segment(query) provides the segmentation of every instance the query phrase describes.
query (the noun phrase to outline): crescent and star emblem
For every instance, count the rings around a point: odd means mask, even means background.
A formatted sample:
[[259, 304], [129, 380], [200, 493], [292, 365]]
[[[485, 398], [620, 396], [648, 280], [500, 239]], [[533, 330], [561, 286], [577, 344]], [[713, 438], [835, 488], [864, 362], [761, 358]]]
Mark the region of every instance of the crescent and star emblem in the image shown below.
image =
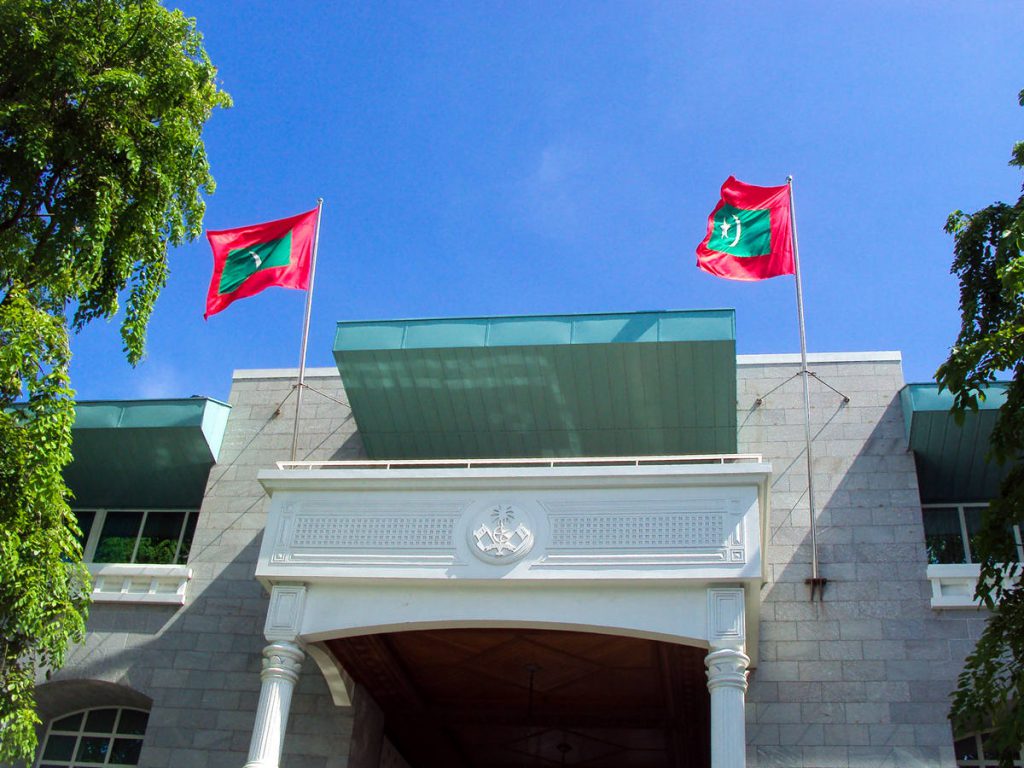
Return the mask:
[[[736, 215], [732, 213], [731, 217], [735, 225], [735, 237], [729, 245], [729, 247], [735, 247], [738, 243], [742, 234], [742, 224], [740, 218]], [[722, 239], [724, 240], [729, 238], [729, 232], [733, 227], [733, 225], [727, 221], [722, 221], [720, 225]]]
[[255, 261], [256, 269], [259, 269], [262, 263], [262, 259], [258, 253], [253, 250], [249, 250], [248, 253]]

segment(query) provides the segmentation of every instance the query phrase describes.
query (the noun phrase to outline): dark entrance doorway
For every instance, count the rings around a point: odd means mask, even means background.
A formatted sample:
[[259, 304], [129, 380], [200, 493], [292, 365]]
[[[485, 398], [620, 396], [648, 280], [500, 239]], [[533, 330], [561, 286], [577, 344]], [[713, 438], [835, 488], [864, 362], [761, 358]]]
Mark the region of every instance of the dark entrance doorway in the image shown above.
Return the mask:
[[710, 764], [709, 698], [704, 669], [705, 649], [621, 636], [535, 629], [448, 629], [381, 634], [327, 641], [329, 647], [352, 677], [369, 692], [384, 712], [386, 733], [413, 768], [515, 768], [573, 766], [592, 768], [707, 768]]

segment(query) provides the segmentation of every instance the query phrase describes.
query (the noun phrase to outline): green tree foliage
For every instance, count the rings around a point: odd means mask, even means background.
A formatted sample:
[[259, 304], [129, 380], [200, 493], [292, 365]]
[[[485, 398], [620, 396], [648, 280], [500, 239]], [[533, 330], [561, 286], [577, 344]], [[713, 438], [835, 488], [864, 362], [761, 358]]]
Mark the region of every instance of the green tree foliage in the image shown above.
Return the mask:
[[121, 333], [126, 357], [133, 365], [142, 358], [147, 323], [167, 276], [167, 249], [199, 236], [204, 209], [201, 193], [214, 190], [200, 131], [215, 107], [228, 105], [193, 21], [153, 0], [1, 0], [0, 5], [0, 763], [31, 755], [35, 747], [34, 682], [39, 671], [60, 668], [69, 642], [82, 638], [89, 586], [61, 473], [69, 456], [74, 403], [68, 375], [70, 333], [94, 319], [112, 317], [125, 302]]
[[[978, 550], [982, 569], [976, 593], [993, 614], [959, 678], [951, 714], [958, 731], [993, 730], [989, 745], [1003, 757], [1001, 765], [1009, 767], [1024, 742], [1024, 588], [1016, 582], [1021, 571], [1011, 527], [1024, 523], [1024, 304], [1024, 194], [1014, 204], [996, 203], [969, 215], [956, 210], [945, 225], [955, 242], [952, 272], [959, 278], [962, 327], [947, 361], [937, 370], [936, 381], [955, 396], [954, 412], [961, 420], [965, 411], [977, 409], [988, 384], [997, 379], [1010, 378], [1007, 395], [991, 437], [990, 458], [1009, 467], [998, 496], [985, 511]], [[1010, 164], [1024, 168], [1024, 141], [1015, 145]], [[1024, 90], [1018, 99], [1024, 107]]]

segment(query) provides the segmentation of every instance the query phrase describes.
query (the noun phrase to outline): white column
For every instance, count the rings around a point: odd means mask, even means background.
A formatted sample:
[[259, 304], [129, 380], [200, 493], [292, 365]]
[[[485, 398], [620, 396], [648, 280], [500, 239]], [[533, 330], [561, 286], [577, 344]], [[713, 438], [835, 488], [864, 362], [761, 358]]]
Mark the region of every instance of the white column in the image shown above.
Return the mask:
[[750, 660], [741, 647], [713, 649], [705, 659], [710, 696], [711, 742], [711, 768], [744, 768], [746, 747], [745, 732], [745, 695], [747, 687], [747, 668]]
[[276, 641], [264, 648], [261, 676], [262, 685], [246, 768], [278, 768], [293, 690], [298, 678], [305, 655], [299, 645], [290, 641]]
[[705, 660], [711, 703], [711, 768], [744, 768], [746, 761], [745, 721], [745, 695], [747, 687], [747, 670], [750, 660], [745, 653], [745, 592], [743, 588], [728, 587], [708, 589], [708, 636], [709, 652]]

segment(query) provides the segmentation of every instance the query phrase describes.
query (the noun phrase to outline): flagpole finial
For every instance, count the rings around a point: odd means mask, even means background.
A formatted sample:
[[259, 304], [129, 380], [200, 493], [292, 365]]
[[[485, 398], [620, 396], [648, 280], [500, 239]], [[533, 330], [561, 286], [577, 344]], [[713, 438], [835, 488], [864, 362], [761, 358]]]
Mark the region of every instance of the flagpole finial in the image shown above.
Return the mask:
[[792, 184], [793, 178], [793, 176], [794, 175], [791, 174], [787, 175], [786, 180], [788, 184]]
[[318, 206], [322, 206], [324, 200], [322, 197], [318, 197], [317, 200], [317, 202]]

